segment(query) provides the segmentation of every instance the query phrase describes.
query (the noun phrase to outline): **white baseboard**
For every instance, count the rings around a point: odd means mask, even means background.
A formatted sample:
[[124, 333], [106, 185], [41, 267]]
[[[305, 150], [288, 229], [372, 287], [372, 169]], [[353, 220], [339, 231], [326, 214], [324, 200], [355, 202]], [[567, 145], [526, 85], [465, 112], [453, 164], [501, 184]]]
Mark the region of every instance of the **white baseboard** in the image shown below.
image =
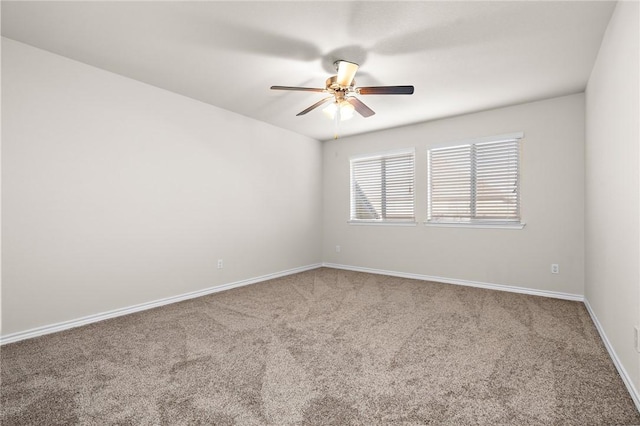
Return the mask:
[[598, 331], [611, 358], [634, 402], [639, 412], [640, 410], [640, 393], [635, 387], [631, 378], [626, 371], [622, 363], [618, 357], [595, 313], [591, 307], [587, 299], [585, 297], [584, 303]]
[[120, 316], [142, 311], [161, 306], [186, 300], [203, 296], [214, 293], [261, 282], [322, 267], [319, 263], [282, 271], [253, 278], [238, 281], [204, 289], [126, 307], [113, 310], [76, 319], [35, 328], [24, 331], [12, 333], [5, 336], [0, 336], [0, 345], [7, 344], [73, 328]]
[[420, 280], [473, 287], [533, 295], [561, 299], [575, 301], [584, 301], [584, 296], [575, 294], [532, 289], [521, 287], [496, 284], [473, 281], [418, 274], [394, 271], [383, 270], [361, 267], [329, 263], [323, 263], [322, 266], [331, 268], [385, 275]]
[[330, 263], [323, 263], [304, 266], [218, 286], [130, 306], [62, 322], [13, 333], [0, 337], [0, 345], [7, 344], [69, 329], [97, 322], [104, 320], [198, 297], [222, 291], [310, 270], [323, 266], [332, 268], [363, 272], [436, 282], [520, 293], [578, 301], [584, 301], [583, 296], [556, 292], [543, 291], [511, 286], [455, 279], [394, 271], [383, 270]]

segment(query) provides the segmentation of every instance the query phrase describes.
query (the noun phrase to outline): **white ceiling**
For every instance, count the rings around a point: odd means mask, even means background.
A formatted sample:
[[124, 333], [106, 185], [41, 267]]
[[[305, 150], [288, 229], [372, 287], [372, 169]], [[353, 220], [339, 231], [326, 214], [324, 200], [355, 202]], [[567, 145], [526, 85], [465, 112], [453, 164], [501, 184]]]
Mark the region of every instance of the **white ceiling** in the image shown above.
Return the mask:
[[322, 93], [270, 91], [270, 85], [322, 87], [332, 72], [332, 63], [340, 58], [361, 64], [355, 80], [359, 86], [413, 84], [416, 94], [409, 96], [359, 96], [377, 114], [367, 119], [358, 116], [341, 124], [340, 135], [345, 136], [507, 105], [583, 91], [615, 3], [611, 2], [533, 2], [527, 1], [499, 2], [308, 2], [186, 2], [98, 2], [92, 1], [58, 2], [2, 1], [2, 35], [10, 38], [320, 140], [332, 138], [333, 124], [318, 109], [298, 118], [295, 114], [324, 97]]

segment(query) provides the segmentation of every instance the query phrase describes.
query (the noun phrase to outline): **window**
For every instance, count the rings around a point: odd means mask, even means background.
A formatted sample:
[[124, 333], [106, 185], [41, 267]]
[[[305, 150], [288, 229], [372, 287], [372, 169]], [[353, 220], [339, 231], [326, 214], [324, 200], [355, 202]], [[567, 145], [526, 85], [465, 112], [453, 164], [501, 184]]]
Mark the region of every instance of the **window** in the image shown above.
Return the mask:
[[352, 158], [350, 162], [351, 166], [351, 210], [350, 219], [354, 222], [411, 222], [415, 221], [414, 210], [414, 150]]
[[519, 155], [521, 134], [490, 138], [463, 144], [430, 149], [428, 153], [428, 214], [427, 223], [437, 224], [502, 225], [520, 225]]

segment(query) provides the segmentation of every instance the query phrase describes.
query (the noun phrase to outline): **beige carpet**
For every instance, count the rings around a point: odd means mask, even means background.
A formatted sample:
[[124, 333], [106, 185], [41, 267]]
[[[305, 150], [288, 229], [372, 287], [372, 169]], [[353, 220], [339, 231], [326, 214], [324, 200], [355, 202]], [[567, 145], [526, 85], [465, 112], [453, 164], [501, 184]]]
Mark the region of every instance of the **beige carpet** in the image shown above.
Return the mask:
[[640, 416], [614, 367], [582, 303], [323, 268], [1, 347], [1, 424], [122, 424], [149, 425], [208, 424], [225, 425], [350, 424], [617, 425], [640, 424]]

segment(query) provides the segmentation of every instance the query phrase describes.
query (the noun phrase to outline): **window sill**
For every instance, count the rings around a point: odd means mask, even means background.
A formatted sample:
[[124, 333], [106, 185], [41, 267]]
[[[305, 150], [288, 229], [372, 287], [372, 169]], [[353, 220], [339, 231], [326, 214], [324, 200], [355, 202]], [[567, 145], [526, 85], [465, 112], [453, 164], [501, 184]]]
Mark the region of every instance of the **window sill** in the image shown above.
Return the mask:
[[366, 226], [370, 225], [377, 226], [416, 226], [418, 222], [412, 221], [377, 221], [355, 220], [349, 220], [348, 223], [349, 225]]
[[441, 222], [431, 222], [425, 221], [424, 224], [425, 226], [436, 227], [448, 227], [471, 228], [498, 229], [523, 229], [527, 223], [475, 223]]

